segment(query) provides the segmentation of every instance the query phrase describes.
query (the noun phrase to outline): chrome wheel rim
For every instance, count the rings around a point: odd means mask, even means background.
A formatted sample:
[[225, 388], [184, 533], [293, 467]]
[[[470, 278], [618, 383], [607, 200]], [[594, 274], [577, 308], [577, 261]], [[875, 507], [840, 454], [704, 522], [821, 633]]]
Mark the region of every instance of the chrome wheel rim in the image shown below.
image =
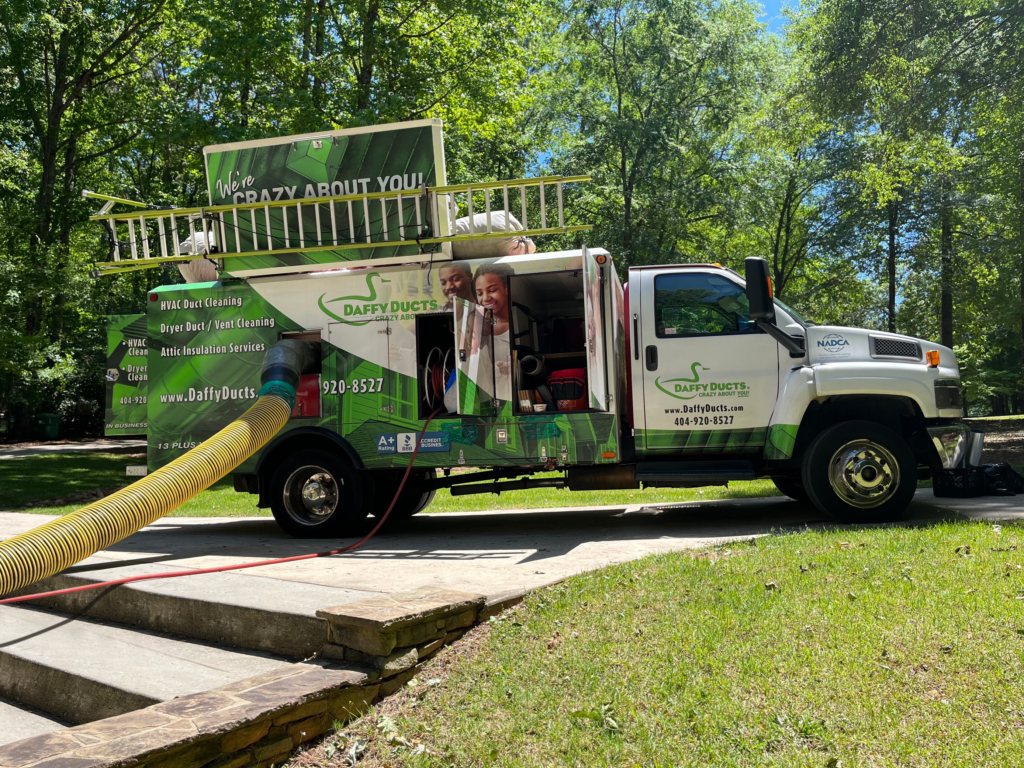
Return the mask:
[[829, 480], [834, 491], [841, 499], [852, 506], [860, 508], [873, 508], [882, 505], [895, 494], [900, 484], [899, 466], [891, 452], [882, 445], [866, 439], [858, 439], [845, 444], [834, 453], [829, 463]]
[[337, 509], [340, 495], [339, 486], [344, 484], [322, 467], [310, 465], [299, 468], [290, 475], [284, 486], [284, 505], [287, 512], [292, 519], [303, 525], [319, 525], [331, 517]]

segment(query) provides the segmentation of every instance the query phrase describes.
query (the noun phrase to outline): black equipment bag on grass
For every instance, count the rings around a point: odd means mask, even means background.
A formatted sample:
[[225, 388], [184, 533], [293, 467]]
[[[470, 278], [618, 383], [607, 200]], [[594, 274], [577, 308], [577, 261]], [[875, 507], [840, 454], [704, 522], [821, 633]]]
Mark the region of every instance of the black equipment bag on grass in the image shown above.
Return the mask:
[[958, 467], [940, 472], [933, 480], [933, 493], [936, 497], [959, 498], [979, 497], [985, 495], [1000, 495], [1011, 496], [1024, 492], [1024, 477], [1013, 469], [1008, 463], [989, 464], [973, 467]]

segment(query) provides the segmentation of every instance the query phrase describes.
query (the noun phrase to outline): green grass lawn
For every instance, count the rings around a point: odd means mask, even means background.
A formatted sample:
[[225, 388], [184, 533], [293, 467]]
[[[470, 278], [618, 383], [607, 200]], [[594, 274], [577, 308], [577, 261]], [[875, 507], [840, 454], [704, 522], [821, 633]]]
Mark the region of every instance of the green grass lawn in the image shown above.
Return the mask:
[[116, 454], [96, 453], [79, 453], [75, 454], [56, 454], [0, 460], [0, 509], [11, 510], [36, 501], [62, 497], [74, 493], [127, 484], [125, 469], [126, 465], [145, 463], [143, 458]]
[[[576, 577], [528, 596], [523, 606], [492, 621], [473, 653], [438, 658], [441, 680], [427, 667], [414, 687], [381, 719], [379, 710], [345, 728], [346, 738], [367, 738], [366, 764], [377, 766], [819, 766], [1007, 766], [1024, 764], [1024, 571], [1024, 527], [964, 523], [779, 535], [705, 552], [656, 556]], [[428, 750], [417, 756], [385, 736], [396, 734]], [[292, 761], [304, 765], [343, 765], [309, 755]]]
[[[19, 458], [0, 461], [0, 510], [13, 510], [35, 501], [61, 497], [71, 493], [127, 483], [125, 465], [143, 463], [142, 459], [112, 454], [61, 454], [52, 456]], [[728, 488], [714, 487], [695, 489], [656, 489], [581, 493], [548, 488], [491, 495], [451, 496], [447, 490], [440, 490], [429, 508], [429, 512], [446, 512], [509, 509], [666, 503], [723, 498], [742, 498], [779, 495], [769, 480], [731, 483]], [[256, 508], [256, 496], [234, 492], [230, 476], [199, 495], [174, 512], [171, 516], [266, 516], [271, 512]], [[82, 503], [62, 506], [34, 507], [19, 511], [61, 515], [78, 509]], [[545, 473], [542, 477], [559, 476], [559, 473]]]

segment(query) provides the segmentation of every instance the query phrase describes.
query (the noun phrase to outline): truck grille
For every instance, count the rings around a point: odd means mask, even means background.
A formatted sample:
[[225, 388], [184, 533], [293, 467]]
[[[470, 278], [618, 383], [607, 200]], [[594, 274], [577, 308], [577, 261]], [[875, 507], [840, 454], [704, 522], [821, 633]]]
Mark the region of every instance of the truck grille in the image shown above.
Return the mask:
[[871, 336], [872, 357], [896, 357], [917, 360], [921, 360], [921, 352], [919, 343], [886, 337]]

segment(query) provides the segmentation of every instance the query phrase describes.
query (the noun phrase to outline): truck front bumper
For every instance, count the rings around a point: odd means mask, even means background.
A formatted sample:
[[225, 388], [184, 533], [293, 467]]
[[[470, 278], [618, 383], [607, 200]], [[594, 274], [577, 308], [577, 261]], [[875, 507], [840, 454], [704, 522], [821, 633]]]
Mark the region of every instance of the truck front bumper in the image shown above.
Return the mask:
[[943, 469], [950, 469], [961, 464], [967, 451], [969, 431], [968, 427], [962, 424], [953, 424], [926, 428], [942, 464]]

